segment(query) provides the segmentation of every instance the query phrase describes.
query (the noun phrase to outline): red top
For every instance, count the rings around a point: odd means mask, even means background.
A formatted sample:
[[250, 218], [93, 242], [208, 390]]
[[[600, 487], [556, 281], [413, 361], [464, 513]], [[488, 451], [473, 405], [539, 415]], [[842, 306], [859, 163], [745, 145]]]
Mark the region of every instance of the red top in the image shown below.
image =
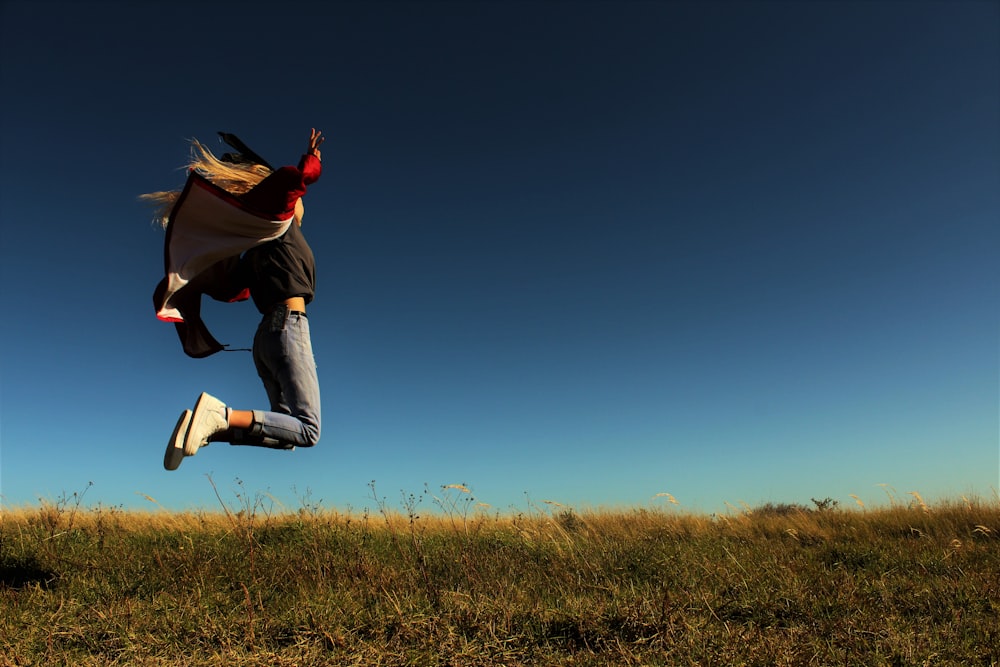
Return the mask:
[[294, 214], [295, 204], [306, 192], [307, 187], [319, 179], [322, 169], [321, 161], [314, 154], [304, 154], [300, 160], [297, 167], [285, 166], [278, 169], [269, 175], [248, 192], [239, 198], [247, 208], [266, 217], [280, 220], [286, 219]]

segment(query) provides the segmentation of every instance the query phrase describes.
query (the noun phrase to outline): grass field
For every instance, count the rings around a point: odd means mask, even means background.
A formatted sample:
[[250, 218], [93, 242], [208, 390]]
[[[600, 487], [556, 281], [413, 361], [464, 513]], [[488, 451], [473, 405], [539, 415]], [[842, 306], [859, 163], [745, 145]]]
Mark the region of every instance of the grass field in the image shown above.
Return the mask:
[[456, 485], [388, 504], [374, 495], [376, 510], [352, 514], [326, 510], [306, 502], [297, 510], [276, 509], [267, 496], [243, 496], [213, 512], [137, 512], [83, 505], [79, 496], [3, 512], [0, 540], [0, 665], [301, 665], [1000, 665], [1000, 500], [962, 500], [928, 506], [917, 496], [878, 508], [842, 508], [830, 501], [814, 501], [815, 508], [770, 505], [713, 516], [686, 513], [670, 503], [656, 509], [579, 512], [553, 504], [501, 515], [478, 506], [464, 487]]

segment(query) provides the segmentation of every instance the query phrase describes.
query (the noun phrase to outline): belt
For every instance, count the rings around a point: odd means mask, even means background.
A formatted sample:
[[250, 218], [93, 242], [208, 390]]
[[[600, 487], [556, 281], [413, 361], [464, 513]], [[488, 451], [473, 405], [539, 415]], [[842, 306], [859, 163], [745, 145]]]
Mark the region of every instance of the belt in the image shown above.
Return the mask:
[[307, 319], [306, 311], [299, 310], [290, 310], [283, 302], [279, 302], [266, 310], [263, 314], [265, 317], [269, 316], [276, 311], [280, 309], [285, 309], [285, 311], [288, 315], [295, 314]]

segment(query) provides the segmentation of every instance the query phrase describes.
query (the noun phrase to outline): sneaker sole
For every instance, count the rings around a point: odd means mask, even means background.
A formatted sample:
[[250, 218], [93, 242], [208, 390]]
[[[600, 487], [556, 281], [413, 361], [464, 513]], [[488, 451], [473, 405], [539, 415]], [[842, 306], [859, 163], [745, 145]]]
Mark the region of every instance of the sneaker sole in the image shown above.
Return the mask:
[[184, 442], [191, 420], [193, 414], [191, 410], [185, 410], [181, 415], [176, 424], [167, 446], [164, 458], [164, 468], [169, 471], [177, 470], [184, 457]]

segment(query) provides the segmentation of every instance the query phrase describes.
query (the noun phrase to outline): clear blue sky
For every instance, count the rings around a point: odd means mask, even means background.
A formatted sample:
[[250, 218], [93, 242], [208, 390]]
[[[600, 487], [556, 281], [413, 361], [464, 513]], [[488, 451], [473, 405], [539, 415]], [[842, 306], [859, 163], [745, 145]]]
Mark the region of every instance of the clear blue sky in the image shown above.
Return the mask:
[[[406, 2], [326, 3], [64, 2], [4, 0], [2, 6], [2, 319], [0, 453], [3, 503], [21, 506], [87, 489], [86, 503], [155, 509], [141, 493], [168, 509], [219, 508], [206, 474], [229, 502], [236, 492], [269, 493], [293, 510], [304, 493], [334, 509], [366, 507], [371, 479], [392, 505], [405, 493], [464, 481], [481, 501], [503, 512], [550, 500], [582, 508], [646, 506], [665, 491], [690, 510], [714, 511], [729, 503], [885, 500], [882, 484], [929, 498], [993, 495], [1000, 484], [998, 361], [1000, 322], [1000, 6], [995, 2]], [[162, 235], [137, 194], [181, 185], [189, 137], [215, 142], [216, 130], [235, 132], [273, 163], [295, 162], [312, 126], [326, 132], [323, 179], [308, 194], [304, 229], [319, 263], [318, 293], [309, 313], [323, 396], [323, 437], [317, 448], [289, 453], [213, 444], [170, 474], [162, 469], [162, 453], [176, 416], [205, 389], [238, 409], [267, 407], [249, 353], [233, 352], [198, 361], [184, 357], [172, 327], [155, 320], [150, 294], [162, 275]], [[205, 306], [212, 330], [224, 343], [249, 347], [258, 316], [251, 304]]]

